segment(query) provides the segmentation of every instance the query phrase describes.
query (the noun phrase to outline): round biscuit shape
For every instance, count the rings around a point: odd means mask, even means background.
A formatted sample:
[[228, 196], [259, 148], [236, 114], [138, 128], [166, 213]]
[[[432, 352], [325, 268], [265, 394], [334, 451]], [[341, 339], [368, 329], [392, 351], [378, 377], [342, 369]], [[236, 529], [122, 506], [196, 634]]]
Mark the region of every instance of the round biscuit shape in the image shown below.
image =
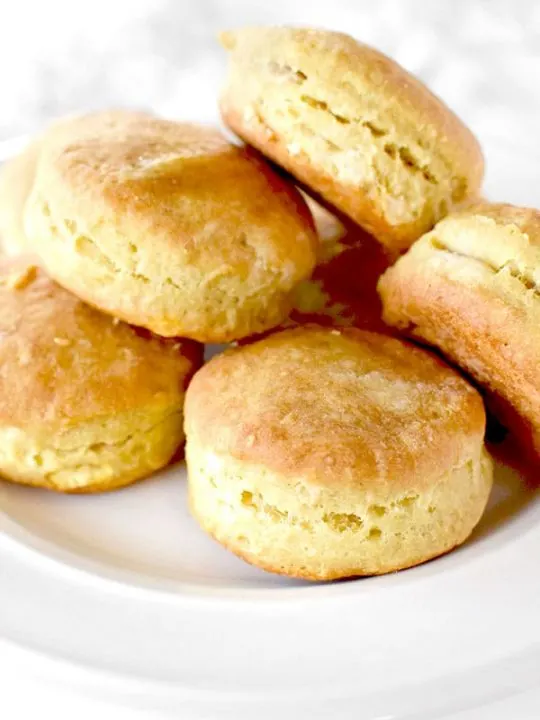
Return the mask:
[[483, 178], [483, 157], [477, 140], [453, 112], [423, 84], [390, 58], [342, 33], [306, 28], [271, 27], [267, 28], [248, 28], [222, 33], [222, 43], [230, 55], [229, 74], [220, 101], [223, 119], [234, 132], [286, 169], [304, 185], [363, 227], [394, 253], [399, 253], [430, 228], [454, 206], [477, 194]]
[[65, 492], [87, 492], [107, 490], [129, 484], [150, 474], [167, 464], [183, 443], [183, 406], [186, 387], [192, 375], [202, 362], [202, 347], [192, 341], [159, 338], [96, 311], [56, 284], [27, 256], [2, 260], [0, 266], [0, 476], [14, 482]]
[[384, 573], [418, 564], [452, 549], [468, 537], [483, 513], [492, 485], [492, 464], [484, 449], [485, 414], [481, 397], [464, 379], [435, 356], [400, 340], [352, 328], [337, 331], [314, 326], [277, 332], [261, 341], [218, 355], [196, 374], [186, 397], [186, 451], [191, 509], [201, 526], [226, 547], [249, 562], [277, 573], [317, 580]]
[[503, 424], [511, 431], [521, 450], [536, 465], [540, 456], [540, 212], [534, 209], [481, 202], [449, 216], [416, 243], [379, 281], [379, 290], [383, 304], [385, 321], [410, 335], [438, 348], [456, 364], [460, 366], [484, 388], [488, 404]]
[[25, 207], [25, 234], [52, 278], [98, 309], [164, 336], [183, 336], [203, 342], [226, 342], [274, 327], [285, 318], [291, 308], [293, 288], [310, 273], [315, 263], [317, 238], [308, 208], [296, 188], [276, 173], [255, 151], [231, 144], [214, 128], [163, 120], [137, 113], [116, 116], [107, 113], [63, 123], [62, 130], [44, 138], [33, 187]]

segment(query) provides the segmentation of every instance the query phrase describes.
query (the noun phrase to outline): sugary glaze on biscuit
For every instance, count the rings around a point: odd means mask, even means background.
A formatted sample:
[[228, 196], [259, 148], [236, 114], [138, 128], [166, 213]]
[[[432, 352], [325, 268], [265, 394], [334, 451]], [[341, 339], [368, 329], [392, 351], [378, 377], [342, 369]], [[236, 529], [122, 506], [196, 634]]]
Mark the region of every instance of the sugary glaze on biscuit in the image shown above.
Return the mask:
[[233, 145], [213, 128], [172, 122], [138, 114], [117, 117], [112, 114], [74, 121], [44, 143], [32, 194], [27, 204], [25, 230], [51, 276], [92, 305], [134, 324], [144, 326], [164, 336], [180, 335], [203, 341], [227, 341], [271, 328], [284, 319], [291, 307], [293, 289], [314, 267], [317, 241], [310, 213], [297, 189], [280, 176], [253, 150]]
[[540, 211], [501, 204], [480, 203], [448, 217], [422, 238], [382, 278], [379, 285], [386, 322], [439, 348], [478, 381], [488, 392], [490, 403], [502, 422], [512, 430], [525, 449], [537, 457], [540, 452], [540, 236]]
[[341, 33], [310, 29], [276, 27], [272, 28], [246, 28], [222, 34], [222, 43], [231, 55], [229, 76], [221, 100], [222, 115], [232, 129], [358, 223], [394, 251], [404, 250], [453, 206], [477, 194], [483, 175], [483, 158], [476, 139], [457, 117], [419, 81], [385, 55]]

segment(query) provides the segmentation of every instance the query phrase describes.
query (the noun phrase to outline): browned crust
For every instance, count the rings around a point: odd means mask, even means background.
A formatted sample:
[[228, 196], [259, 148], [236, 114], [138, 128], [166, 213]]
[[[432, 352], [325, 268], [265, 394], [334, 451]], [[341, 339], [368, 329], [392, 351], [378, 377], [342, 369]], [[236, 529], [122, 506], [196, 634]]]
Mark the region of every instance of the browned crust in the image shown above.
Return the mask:
[[311, 215], [297, 188], [273, 170], [255, 150], [231, 144], [218, 130], [200, 125], [168, 121], [138, 113], [104, 113], [68, 121], [44, 136], [32, 192], [25, 206], [25, 230], [32, 247], [51, 276], [94, 307], [166, 337], [182, 336], [205, 342], [225, 342], [276, 326], [288, 315], [293, 287], [311, 273], [315, 262], [317, 242]]
[[[42, 146], [42, 136], [34, 139], [20, 154], [7, 161], [0, 169], [0, 245], [7, 255], [16, 255], [30, 250], [24, 227], [24, 208], [31, 191]], [[118, 110], [111, 110], [104, 113], [91, 113], [85, 116], [71, 116], [61, 118], [51, 123], [43, 135], [49, 140], [59, 134], [66, 138], [72, 127], [77, 126], [81, 127], [86, 126], [91, 128], [97, 117], [106, 118], [110, 120], [132, 117], [134, 113], [130, 111]], [[139, 117], [149, 117], [140, 112]]]
[[[181, 244], [195, 258], [216, 253], [210, 237], [198, 238], [195, 230], [204, 231], [207, 222], [220, 219], [222, 223], [230, 222], [229, 211], [236, 212], [235, 223], [255, 221], [265, 214], [265, 202], [274, 214], [281, 208], [294, 230], [310, 235], [311, 217], [295, 187], [275, 173], [260, 155], [231, 143], [215, 128], [189, 123], [178, 123], [136, 113], [118, 115], [105, 113], [75, 119], [44, 139], [38, 171], [37, 182], [54, 205], [83, 208], [85, 221], [91, 227], [99, 221], [120, 223], [131, 235], [138, 236], [134, 221], [144, 222], [144, 231], [153, 233], [155, 241], [172, 251]], [[224, 248], [230, 261], [239, 264], [247, 253], [229, 237], [231, 244]], [[233, 202], [239, 199], [239, 185], [245, 195], [245, 206], [239, 209]], [[279, 231], [283, 231], [284, 221], [274, 216]], [[292, 239], [280, 237], [274, 239], [284, 246]]]
[[[361, 225], [394, 251], [404, 250], [445, 213], [444, 207], [478, 193], [483, 174], [483, 157], [477, 141], [455, 114], [420, 82], [388, 57], [344, 34], [310, 29], [276, 28], [246, 28], [222, 34], [222, 42], [231, 54], [231, 72], [221, 100], [221, 109], [224, 120], [236, 133], [281, 165], [330, 203]], [[423, 134], [418, 141], [421, 146], [440, 154], [446, 165], [448, 186], [455, 185], [450, 193], [440, 191], [440, 197], [425, 202], [416, 220], [407, 222], [388, 219], [371, 180], [363, 176], [345, 179], [342, 174], [325, 170], [312, 155], [305, 142], [293, 153], [280, 130], [270, 122], [261, 108], [257, 91], [268, 101], [262, 69], [265, 64], [289, 69], [295, 85], [312, 78], [326, 98], [337, 88], [351, 98], [363, 93], [371, 97], [370, 108], [385, 108], [394, 102], [396, 111], [414, 134], [419, 127]], [[343, 123], [349, 120], [336, 113], [325, 101], [320, 106]], [[398, 144], [401, 130], [397, 129], [393, 142]], [[275, 83], [286, 82], [287, 76], [276, 78]], [[372, 141], [369, 151], [380, 152]], [[317, 134], [317, 128], [309, 127], [309, 132]], [[377, 193], [383, 187], [379, 179]]]
[[367, 191], [363, 191], [360, 185], [349, 185], [337, 182], [335, 177], [312, 163], [307, 154], [291, 155], [286, 146], [273, 129], [260, 122], [257, 126], [253, 121], [247, 127], [243, 120], [243, 111], [241, 107], [235, 107], [234, 98], [228, 99], [226, 95], [220, 102], [221, 114], [226, 124], [243, 140], [255, 147], [272, 160], [292, 174], [298, 181], [313, 190], [332, 206], [343, 212], [367, 231], [388, 245], [398, 249], [405, 248], [428, 228], [417, 223], [402, 224], [398, 228], [386, 221], [382, 212], [372, 200]]
[[492, 220], [497, 227], [502, 229], [506, 228], [517, 229], [521, 234], [526, 235], [530, 244], [536, 246], [540, 245], [540, 210], [533, 208], [523, 207], [505, 203], [496, 203], [480, 200], [469, 204], [454, 213], [448, 218], [448, 222], [452, 221], [472, 219], [479, 217]]
[[202, 347], [196, 343], [180, 339], [165, 340], [117, 321], [91, 308], [48, 278], [43, 271], [37, 269], [32, 258], [26, 257], [3, 259], [0, 265], [0, 423], [31, 431], [32, 425], [53, 430], [79, 422], [137, 410], [181, 407], [186, 386], [192, 374], [202, 363]]
[[[440, 349], [448, 358], [461, 367], [484, 388], [491, 408], [505, 426], [511, 429], [523, 452], [537, 459], [540, 455], [540, 301], [537, 291], [518, 275], [502, 278], [501, 273], [513, 263], [506, 258], [521, 258], [532, 275], [535, 271], [535, 249], [540, 243], [540, 213], [531, 209], [500, 205], [482, 204], [444, 221], [434, 229], [435, 246], [429, 245], [431, 236], [427, 236], [382, 277], [379, 287], [383, 302], [385, 320], [408, 334]], [[483, 226], [458, 253], [447, 247], [445, 242], [461, 230], [470, 231], [469, 221], [486, 218], [495, 222]], [[504, 264], [499, 268], [494, 263], [495, 239], [504, 253]], [[513, 235], [498, 237], [501, 230], [510, 230]]]
[[480, 396], [455, 372], [434, 356], [399, 340], [351, 328], [335, 331], [309, 326], [277, 333], [256, 343], [229, 351], [211, 360], [194, 378], [186, 397], [186, 434], [216, 452], [271, 469], [290, 477], [303, 477], [307, 482], [327, 484], [342, 488], [364, 482], [418, 487], [464, 461], [483, 440], [486, 416]]
[[[429, 281], [419, 272], [400, 277], [395, 274], [384, 277], [381, 287], [383, 302], [387, 309], [384, 315], [387, 322], [402, 328], [406, 333], [439, 348], [450, 359], [468, 373], [487, 390], [491, 398], [490, 405], [504, 424], [516, 432], [525, 446], [536, 449], [536, 453], [540, 454], [540, 408], [537, 404], [538, 390], [537, 369], [540, 365], [540, 353], [526, 341], [527, 325], [524, 317], [513, 308], [497, 304], [495, 298], [474, 288], [468, 288], [443, 276], [431, 274]], [[527, 357], [523, 357], [523, 341], [527, 347]]]

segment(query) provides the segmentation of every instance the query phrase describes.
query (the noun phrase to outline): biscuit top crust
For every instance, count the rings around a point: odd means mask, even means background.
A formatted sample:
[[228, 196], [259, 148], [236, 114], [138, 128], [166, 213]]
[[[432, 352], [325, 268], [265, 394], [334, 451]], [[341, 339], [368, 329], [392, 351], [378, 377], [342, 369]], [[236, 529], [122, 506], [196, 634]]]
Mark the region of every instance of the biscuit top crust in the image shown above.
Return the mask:
[[52, 431], [83, 421], [144, 408], [151, 410], [170, 407], [173, 411], [180, 405], [190, 376], [202, 361], [202, 348], [196, 342], [174, 339], [164, 340], [109, 317], [93, 309], [49, 279], [30, 256], [0, 260], [0, 423], [27, 430], [46, 425]]
[[[453, 152], [464, 166], [469, 166], [474, 173], [481, 175], [483, 168], [473, 163], [481, 153], [476, 138], [454, 113], [418, 79], [386, 55], [346, 34], [310, 28], [265, 27], [248, 27], [221, 33], [220, 38], [223, 47], [239, 59], [250, 61], [256, 67], [280, 57], [284, 63], [282, 72], [307, 74], [306, 69], [319, 81], [331, 80], [337, 83], [338, 89], [349, 92], [352, 100], [356, 97], [379, 104], [382, 112], [396, 113], [392, 120], [397, 124], [415, 118], [417, 131], [423, 134], [424, 145], [435, 147], [437, 143], [451, 144]], [[326, 62], [320, 63], [322, 53]]]
[[189, 439], [210, 451], [262, 466], [316, 485], [352, 486], [386, 484], [390, 488], [423, 488], [477, 454], [484, 438], [485, 416], [481, 397], [463, 378], [436, 357], [408, 343], [377, 334], [353, 329], [330, 330], [312, 326], [279, 332], [253, 344], [228, 351], [210, 361], [194, 378], [186, 398], [186, 432]]
[[431, 236], [439, 234], [451, 239], [451, 244], [475, 254], [490, 256], [494, 247], [497, 255], [507, 246], [506, 256], [510, 257], [513, 251], [529, 248], [535, 252], [540, 250], [540, 211], [531, 208], [521, 207], [503, 203], [491, 203], [484, 201], [471, 204], [459, 211], [453, 213], [438, 223]]
[[[421, 238], [395, 266], [387, 272], [390, 278], [403, 267], [413, 263], [423, 263], [423, 258], [437, 254], [443, 262], [446, 255], [478, 262], [469, 266], [470, 271], [480, 267], [479, 262], [495, 273], [506, 273], [522, 281], [525, 288], [540, 292], [540, 212], [534, 209], [499, 203], [479, 202], [453, 213], [438, 223], [432, 231]], [[384, 279], [380, 285], [386, 284]], [[466, 272], [465, 265], [462, 272]]]
[[[195, 266], [209, 274], [222, 272], [224, 264], [247, 276], [254, 262], [279, 270], [283, 275], [304, 277], [312, 267], [317, 244], [312, 218], [303, 199], [294, 186], [281, 177], [253, 150], [232, 144], [216, 129], [200, 125], [167, 121], [143, 113], [110, 112], [74, 119], [44, 138], [32, 195], [27, 206], [27, 215], [37, 213], [50, 219], [51, 230], [66, 236], [66, 242], [94, 243], [108, 262], [120, 268], [134, 268], [140, 276], [165, 277], [170, 267]], [[31, 237], [33, 250], [40, 251], [40, 237]], [[30, 231], [33, 223], [25, 222]]]
[[[345, 34], [315, 29], [278, 27], [248, 28], [222, 33], [221, 42], [231, 55], [229, 79], [222, 100], [224, 117], [240, 135], [259, 145], [251, 130], [250, 117], [255, 116], [268, 125], [268, 153], [273, 154], [272, 134], [275, 130], [296, 160], [288, 163], [288, 170], [305, 165], [301, 150], [308, 144], [312, 148], [326, 139], [331, 141], [326, 153], [336, 168], [331, 172], [327, 166], [325, 172], [333, 175], [338, 186], [352, 193], [355, 186], [378, 206], [383, 215], [378, 220], [388, 224], [386, 242], [402, 250], [452, 208], [468, 197], [477, 195], [484, 171], [483, 155], [475, 136], [452, 111], [421, 82], [387, 56]], [[313, 155], [311, 172], [323, 171], [324, 154]], [[324, 195], [324, 189], [316, 187], [319, 180], [312, 178], [313, 186]], [[366, 216], [367, 229], [376, 233]], [[328, 197], [339, 205], [337, 197]]]

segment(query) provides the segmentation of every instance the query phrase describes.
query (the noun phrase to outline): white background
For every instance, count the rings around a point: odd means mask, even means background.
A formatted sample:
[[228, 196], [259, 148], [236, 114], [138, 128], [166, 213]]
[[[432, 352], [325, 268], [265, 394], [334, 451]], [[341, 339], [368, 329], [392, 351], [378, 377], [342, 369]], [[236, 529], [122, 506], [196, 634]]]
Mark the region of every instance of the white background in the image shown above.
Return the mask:
[[[125, 105], [151, 108], [171, 117], [216, 116], [215, 95], [223, 69], [223, 57], [214, 37], [219, 29], [246, 23], [292, 23], [343, 29], [394, 56], [399, 62], [422, 77], [470, 124], [480, 137], [505, 136], [528, 148], [537, 147], [540, 118], [540, 2], [521, 0], [291, 0], [201, 0], [61, 1], [0, 0], [0, 142], [40, 128], [48, 119], [63, 113], [93, 108]], [[154, 713], [114, 710], [34, 678], [35, 666], [19, 655], [0, 651], [0, 717], [7, 720], [89, 718], [123, 720], [155, 717]], [[487, 712], [473, 711], [460, 714], [455, 720], [536, 720], [540, 715], [540, 696], [525, 695], [494, 707]]]
[[345, 30], [391, 54], [406, 67], [421, 76], [479, 133], [500, 133], [536, 144], [540, 102], [540, 3], [530, 0], [258, 0], [91, 0], [85, 2], [52, 0], [0, 0], [0, 84], [1, 94], [0, 139], [34, 129], [51, 117], [74, 110], [120, 105], [149, 107], [178, 119], [192, 114], [195, 104], [210, 118], [215, 114], [214, 92], [222, 72], [223, 58], [215, 37], [220, 28], [258, 22], [307, 24]]

